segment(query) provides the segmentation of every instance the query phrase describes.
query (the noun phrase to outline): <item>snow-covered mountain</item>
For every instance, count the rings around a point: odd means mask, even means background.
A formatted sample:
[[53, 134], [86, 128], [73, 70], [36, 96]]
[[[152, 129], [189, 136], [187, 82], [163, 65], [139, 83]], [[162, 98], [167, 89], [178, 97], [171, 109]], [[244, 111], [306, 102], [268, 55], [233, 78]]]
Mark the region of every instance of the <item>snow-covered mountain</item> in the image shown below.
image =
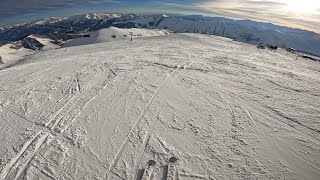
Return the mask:
[[60, 46], [58, 42], [44, 36], [31, 35], [18, 41], [7, 43], [0, 46], [0, 56], [1, 60], [0, 65], [0, 69], [1, 69], [10, 65], [11, 65], [17, 61], [22, 59], [40, 50], [48, 50], [53, 49], [60, 48]]
[[133, 39], [145, 37], [149, 37], [167, 35], [171, 33], [171, 32], [167, 30], [145, 29], [139, 29], [135, 28], [129, 29], [122, 29], [114, 27], [109, 27], [111, 28], [102, 29], [97, 31], [91, 32], [88, 35], [91, 37], [73, 39], [65, 43], [62, 47], [67, 47], [83, 45], [90, 44], [106, 42], [120, 40], [128, 40], [131, 38], [130, 33], [133, 33]]
[[48, 34], [66, 32], [70, 31], [81, 32], [95, 31], [113, 26], [121, 28], [138, 28], [161, 29], [167, 29], [176, 32], [185, 33], [187, 32], [217, 35], [218, 36], [228, 37], [235, 40], [252, 44], [266, 44], [289, 47], [305, 52], [320, 56], [320, 35], [316, 33], [304, 30], [297, 29], [274, 25], [270, 23], [255, 22], [250, 20], [236, 20], [220, 17], [208, 17], [197, 15], [184, 16], [170, 15], [148, 15], [126, 14], [107, 14], [109, 13], [99, 14], [92, 13], [88, 14], [59, 18], [55, 17], [18, 25], [3, 27], [0, 30], [0, 41], [16, 41], [33, 34], [47, 35]]
[[171, 33], [169, 30], [143, 29], [131, 28], [133, 29], [122, 29], [114, 27], [103, 29], [97, 31], [86, 33], [81, 34], [77, 33], [56, 33], [45, 35], [31, 35], [18, 41], [5, 43], [2, 45], [0, 45], [0, 54], [1, 60], [0, 65], [0, 69], [10, 66], [18, 61], [23, 59], [29, 55], [36, 53], [40, 50], [42, 51], [67, 47], [99, 43], [112, 41], [123, 40], [130, 40], [131, 36], [129, 35], [132, 31], [133, 35], [132, 39], [148, 37], [167, 35]]
[[0, 56], [1, 60], [0, 65], [0, 69], [2, 69], [11, 65], [15, 63], [18, 61], [23, 59], [29, 55], [33, 54], [39, 51], [40, 50], [49, 50], [54, 49], [61, 48], [63, 44], [65, 44], [68, 40], [78, 38], [82, 38], [90, 36], [89, 34], [62, 33], [52, 33], [54, 34], [42, 35], [30, 35], [20, 40], [12, 42], [8, 42], [1, 44], [0, 45]]

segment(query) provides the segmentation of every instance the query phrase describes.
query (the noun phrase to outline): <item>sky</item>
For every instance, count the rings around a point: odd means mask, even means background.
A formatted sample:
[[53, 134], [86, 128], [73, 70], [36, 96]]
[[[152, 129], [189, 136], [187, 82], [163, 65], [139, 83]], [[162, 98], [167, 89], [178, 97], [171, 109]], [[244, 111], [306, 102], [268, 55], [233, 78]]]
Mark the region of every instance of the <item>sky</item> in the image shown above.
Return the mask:
[[309, 30], [320, 33], [320, 0], [0, 0], [0, 25], [17, 23], [54, 16], [64, 16], [94, 12], [106, 12], [129, 13], [150, 13], [155, 14], [159, 13], [174, 14], [200, 14], [210, 16], [220, 16], [238, 19], [249, 19], [262, 22], [268, 22], [280, 25]]

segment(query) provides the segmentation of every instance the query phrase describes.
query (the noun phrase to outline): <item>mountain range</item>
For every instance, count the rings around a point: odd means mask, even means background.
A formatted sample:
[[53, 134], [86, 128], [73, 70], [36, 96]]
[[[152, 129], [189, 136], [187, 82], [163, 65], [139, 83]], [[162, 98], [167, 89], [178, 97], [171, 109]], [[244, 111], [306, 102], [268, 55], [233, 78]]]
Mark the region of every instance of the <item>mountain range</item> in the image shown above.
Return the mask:
[[3, 44], [14, 41], [19, 41], [31, 35], [37, 35], [48, 36], [54, 41], [58, 41], [62, 39], [69, 39], [75, 37], [66, 37], [68, 33], [86, 33], [112, 27], [127, 28], [167, 29], [176, 33], [197, 33], [227, 37], [237, 41], [256, 45], [260, 44], [271, 45], [282, 47], [291, 48], [314, 55], [320, 56], [320, 35], [314, 32], [276, 25], [269, 23], [265, 23], [248, 20], [237, 20], [220, 17], [208, 17], [200, 15], [190, 15], [186, 16], [176, 15], [166, 15], [162, 14], [154, 15], [122, 14], [115, 14], [105, 13], [99, 14], [92, 13], [65, 17], [53, 17], [16, 25], [11, 25], [0, 27], [0, 44]]

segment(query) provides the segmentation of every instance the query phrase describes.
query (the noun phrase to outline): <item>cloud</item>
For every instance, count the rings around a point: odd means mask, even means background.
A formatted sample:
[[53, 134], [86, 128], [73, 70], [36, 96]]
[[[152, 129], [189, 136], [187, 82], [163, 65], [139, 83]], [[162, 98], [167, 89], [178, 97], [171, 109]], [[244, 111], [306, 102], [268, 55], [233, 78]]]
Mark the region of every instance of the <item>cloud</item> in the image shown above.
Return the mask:
[[[298, 0], [294, 1], [297, 4], [292, 3], [293, 1], [287, 0], [214, 0], [212, 1], [206, 1], [198, 3], [193, 4], [194, 6], [203, 11], [208, 13], [212, 13], [235, 18], [257, 20], [255, 21], [270, 22], [276, 24], [305, 29], [317, 32], [320, 32], [320, 16], [319, 9], [313, 10], [313, 5], [319, 7], [319, 4], [309, 4], [318, 0]], [[302, 8], [298, 6], [297, 2], [301, 3]], [[305, 1], [305, 3], [301, 2]]]
[[0, 0], [0, 18], [5, 18], [14, 16], [19, 15], [34, 13], [37, 13], [38, 11], [45, 10], [53, 10], [59, 8], [69, 8], [76, 7], [83, 4], [88, 3], [98, 3], [113, 2], [117, 2], [113, 0]]
[[12, 23], [18, 20], [23, 21], [50, 16], [63, 16], [73, 14], [78, 14], [100, 10], [122, 10], [127, 10], [123, 12], [152, 12], [156, 13], [163, 12], [169, 12], [177, 14], [200, 14], [229, 17], [237, 19], [248, 19], [265, 22], [270, 22], [275, 24], [282, 25], [315, 31], [320, 33], [320, 0], [0, 0], [0, 23], [5, 24]]

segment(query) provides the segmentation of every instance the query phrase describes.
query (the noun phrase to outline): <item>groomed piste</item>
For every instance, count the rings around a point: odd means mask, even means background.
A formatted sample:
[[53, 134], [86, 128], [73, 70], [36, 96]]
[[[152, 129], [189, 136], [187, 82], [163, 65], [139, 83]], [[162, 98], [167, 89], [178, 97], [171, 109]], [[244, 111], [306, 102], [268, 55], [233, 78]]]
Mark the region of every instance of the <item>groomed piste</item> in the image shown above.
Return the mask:
[[107, 179], [112, 180], [129, 179], [140, 180], [147, 168], [152, 165], [153, 179], [165, 179], [170, 172], [167, 167], [174, 167], [176, 174], [172, 172], [172, 178], [181, 179], [316, 179], [320, 177], [320, 63], [302, 58], [296, 59], [296, 55], [282, 49], [272, 50], [263, 49], [259, 51], [255, 46], [233, 41], [226, 38], [197, 34], [172, 34], [164, 36], [109, 42], [44, 51], [31, 55], [22, 64], [0, 70], [0, 179]]

